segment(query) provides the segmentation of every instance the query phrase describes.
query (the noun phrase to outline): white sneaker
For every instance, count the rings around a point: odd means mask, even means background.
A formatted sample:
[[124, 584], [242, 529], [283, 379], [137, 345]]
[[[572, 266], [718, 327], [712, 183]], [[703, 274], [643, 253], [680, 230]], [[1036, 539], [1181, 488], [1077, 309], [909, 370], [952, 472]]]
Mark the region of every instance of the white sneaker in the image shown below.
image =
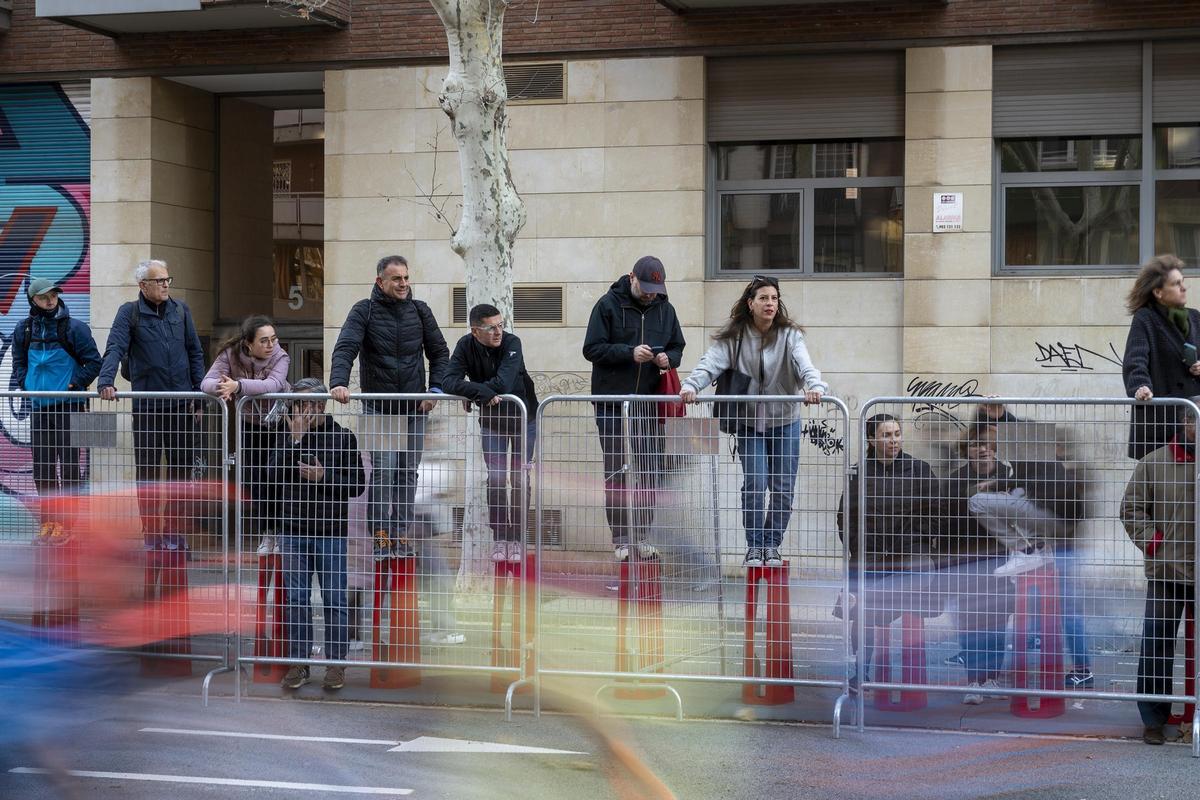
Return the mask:
[[504, 541], [494, 541], [490, 559], [497, 563], [506, 561], [508, 557], [508, 543]]
[[983, 703], [983, 696], [979, 691], [981, 687], [977, 682], [971, 682], [967, 688], [975, 690], [964, 695], [962, 699], [962, 704], [969, 705], [979, 705]]
[[1010, 556], [1007, 562], [995, 570], [993, 574], [997, 576], [1014, 576], [1042, 568], [1049, 560], [1038, 550], [1032, 553], [1016, 551]]
[[279, 552], [278, 545], [275, 535], [266, 534], [261, 537], [260, 543], [257, 549], [257, 555], [263, 556]]
[[640, 559], [645, 560], [656, 559], [659, 555], [657, 548], [648, 542], [642, 541], [637, 544], [638, 554]]
[[365, 643], [360, 640], [355, 639], [349, 641], [348, 646], [349, 651], [361, 651], [365, 649]]
[[627, 544], [619, 544], [614, 546], [614, 559], [619, 562], [624, 562], [628, 560], [630, 553], [630, 546]]
[[521, 542], [508, 542], [507, 558], [508, 562], [515, 563], [522, 563], [524, 556], [524, 549]]
[[982, 684], [981, 689], [984, 694], [993, 699], [1006, 699], [1006, 696], [1002, 694], [996, 694], [1001, 688], [995, 679], [987, 679]]

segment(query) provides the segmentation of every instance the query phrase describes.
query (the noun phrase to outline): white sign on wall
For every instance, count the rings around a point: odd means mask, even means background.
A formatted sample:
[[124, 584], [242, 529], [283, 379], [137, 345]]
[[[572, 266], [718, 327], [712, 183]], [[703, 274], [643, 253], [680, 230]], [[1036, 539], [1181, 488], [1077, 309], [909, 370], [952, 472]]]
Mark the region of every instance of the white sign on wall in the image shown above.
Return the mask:
[[954, 232], [963, 230], [963, 193], [955, 193], [935, 192], [933, 198], [933, 232]]

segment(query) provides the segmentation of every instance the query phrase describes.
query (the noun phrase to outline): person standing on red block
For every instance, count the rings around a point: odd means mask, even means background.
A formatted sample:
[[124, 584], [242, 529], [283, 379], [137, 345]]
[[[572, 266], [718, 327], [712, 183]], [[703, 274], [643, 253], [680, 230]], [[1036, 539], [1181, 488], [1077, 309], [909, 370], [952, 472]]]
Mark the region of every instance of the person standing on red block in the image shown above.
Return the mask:
[[[60, 299], [61, 289], [49, 279], [33, 278], [26, 289], [31, 313], [14, 328], [12, 344], [13, 382], [18, 389], [26, 391], [83, 391], [94, 381], [100, 369], [101, 358], [90, 329], [82, 321], [72, 318], [65, 303]], [[42, 523], [37, 541], [49, 544], [64, 544], [72, 534], [62, 513], [53, 502], [54, 495], [75, 492], [84, 483], [79, 449], [71, 445], [71, 414], [86, 410], [85, 401], [43, 397], [31, 399], [31, 439], [34, 483], [43, 502]]]
[[[535, 416], [538, 404], [533, 382], [525, 368], [521, 340], [515, 335], [504, 330], [504, 320], [498, 308], [481, 303], [470, 310], [469, 319], [471, 331], [457, 342], [444, 383], [447, 393], [460, 395], [479, 405], [483, 456], [487, 470], [487, 499], [490, 524], [494, 539], [492, 561], [521, 563], [524, 557], [521, 523], [528, 515], [529, 502], [525, 492], [525, 469], [531, 458], [536, 438]], [[521, 448], [520, 414], [514, 403], [500, 399], [504, 393], [521, 397], [527, 412], [524, 452]]]
[[[644, 256], [637, 261], [629, 274], [621, 276], [593, 306], [581, 352], [592, 365], [591, 390], [594, 395], [650, 395], [658, 393], [660, 371], [679, 367], [686, 343], [673, 305], [668, 300], [665, 287], [666, 271], [661, 261], [653, 256]], [[619, 562], [629, 559], [630, 548], [636, 546], [640, 559], [657, 558], [657, 549], [647, 540], [655, 504], [655, 496], [663, 473], [665, 442], [656, 402], [633, 403], [629, 411], [632, 475], [625, 471], [625, 433], [620, 402], [596, 402], [595, 417], [603, 458], [606, 519], [611, 531], [615, 558]]]
[[[1175, 646], [1180, 621], [1194, 600], [1196, 442], [1195, 435], [1196, 418], [1189, 412], [1183, 415], [1174, 437], [1165, 445], [1144, 456], [1137, 464], [1125, 491], [1121, 509], [1121, 519], [1129, 537], [1144, 555], [1144, 568], [1147, 581], [1144, 620], [1136, 687], [1138, 694], [1172, 695]], [[1165, 740], [1163, 728], [1170, 715], [1171, 703], [1163, 701], [1138, 701], [1138, 707], [1144, 726], [1143, 738], [1146, 744], [1161, 745]], [[1191, 402], [1200, 403], [1200, 397], [1193, 397]]]

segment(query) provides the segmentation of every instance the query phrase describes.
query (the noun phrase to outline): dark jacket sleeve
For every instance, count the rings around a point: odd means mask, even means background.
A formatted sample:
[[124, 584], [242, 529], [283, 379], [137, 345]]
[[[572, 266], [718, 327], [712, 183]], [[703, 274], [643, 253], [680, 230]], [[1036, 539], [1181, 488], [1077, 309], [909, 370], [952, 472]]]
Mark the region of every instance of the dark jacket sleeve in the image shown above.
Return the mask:
[[859, 476], [856, 468], [851, 473], [840, 500], [837, 515], [839, 538], [848, 544], [850, 555], [857, 556], [858, 551], [858, 488]]
[[592, 310], [586, 332], [582, 351], [586, 360], [593, 363], [614, 365], [633, 364], [633, 347], [627, 344], [612, 342], [612, 321], [608, 312], [607, 295], [597, 302]]
[[682, 355], [686, 344], [674, 306], [668, 303], [667, 306], [670, 310], [671, 320], [671, 336], [664, 350], [668, 357], [669, 363], [672, 368], [678, 368], [682, 360]]
[[423, 346], [425, 355], [429, 362], [429, 388], [445, 391], [444, 382], [447, 369], [449, 365], [449, 349], [434, 315], [427, 305], [420, 302], [417, 307], [421, 317], [423, 333]]
[[11, 348], [13, 363], [11, 385], [20, 390], [25, 390], [25, 382], [28, 366], [28, 351], [29, 343], [26, 339], [26, 320], [19, 320], [13, 332]]
[[132, 314], [138, 313], [137, 303], [125, 303], [118, 310], [110, 329], [97, 384], [99, 388], [109, 387], [113, 386], [121, 361], [127, 356], [131, 343], [132, 322], [131, 318]]
[[366, 332], [367, 310], [371, 301], [367, 299], [356, 303], [351, 309], [340, 331], [332, 353], [329, 388], [347, 387], [352, 366], [360, 352]]
[[185, 346], [187, 351], [191, 391], [198, 392], [206, 372], [204, 353], [189, 307], [180, 301], [181, 310], [183, 314]]
[[76, 365], [71, 382], [76, 390], [86, 390], [91, 383], [96, 379], [101, 367], [102, 360], [93, 336], [88, 326], [80, 320], [72, 319], [68, 332], [76, 358]]
[[483, 403], [489, 401], [495, 393], [489, 390], [488, 386], [469, 380], [469, 365], [466, 357], [472, 340], [469, 334], [462, 337], [457, 343], [454, 351], [449, 360], [447, 369], [443, 379], [442, 389], [447, 393], [461, 396], [477, 402]]
[[516, 393], [522, 388], [520, 384], [522, 371], [524, 367], [522, 342], [516, 335], [508, 335], [502, 338], [501, 346], [503, 350], [499, 365], [496, 374], [484, 382], [487, 387], [496, 394], [511, 394]]
[[332, 464], [326, 464], [323, 482], [325, 495], [329, 500], [344, 501], [361, 494], [365, 485], [365, 475], [355, 435], [348, 430], [338, 429], [334, 434], [333, 446], [330, 453]]
[[1127, 396], [1132, 397], [1141, 386], [1154, 387], [1150, 372], [1150, 347], [1151, 333], [1147, 316], [1144, 309], [1134, 314], [1125, 346], [1122, 369]]

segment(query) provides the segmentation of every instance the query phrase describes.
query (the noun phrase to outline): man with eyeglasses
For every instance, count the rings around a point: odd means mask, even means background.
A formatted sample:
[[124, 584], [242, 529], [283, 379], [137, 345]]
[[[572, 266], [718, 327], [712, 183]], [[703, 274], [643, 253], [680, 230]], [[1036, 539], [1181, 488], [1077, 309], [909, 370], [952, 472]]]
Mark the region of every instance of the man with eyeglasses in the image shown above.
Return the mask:
[[[520, 338], [504, 330], [504, 320], [499, 309], [489, 304], [478, 304], [469, 313], [470, 332], [459, 340], [452, 355], [444, 386], [448, 392], [462, 396], [479, 406], [483, 456], [487, 470], [487, 497], [489, 520], [494, 536], [492, 561], [522, 562], [524, 555], [521, 523], [528, 517], [528, 498], [525, 493], [524, 471], [532, 453], [536, 435], [535, 416], [538, 402], [533, 383], [525, 367]], [[500, 399], [505, 393], [519, 397], [527, 409], [527, 419], [523, 449], [519, 410], [514, 402]]]
[[[413, 297], [408, 264], [404, 257], [390, 254], [376, 264], [377, 276], [370, 298], [359, 301], [351, 308], [333, 349], [330, 374], [331, 398], [343, 404], [350, 402], [349, 379], [353, 363], [358, 360], [360, 386], [367, 393], [426, 393], [426, 359], [428, 363], [428, 392], [440, 394], [450, 352], [429, 305]], [[415, 556], [410, 529], [415, 525], [414, 505], [428, 413], [437, 405], [433, 400], [418, 401], [363, 401], [364, 427], [359, 429], [370, 441], [372, 463], [368, 490], [368, 511], [377, 561]]]
[[[621, 276], [593, 306], [583, 346], [583, 355], [592, 365], [592, 394], [597, 395], [651, 395], [659, 392], [660, 371], [679, 366], [686, 343], [675, 311], [665, 292], [665, 267], [656, 256], [642, 256], [627, 275]], [[616, 561], [626, 561], [635, 545], [638, 559], [657, 558], [657, 549], [647, 539], [662, 473], [665, 442], [655, 402], [632, 402], [629, 411], [632, 470], [626, 470], [625, 437], [621, 402], [598, 402], [593, 405], [603, 458], [606, 517], [611, 531]]]
[[[138, 263], [134, 276], [140, 291], [137, 299], [121, 305], [112, 324], [98, 381], [100, 398], [112, 401], [117, 395], [114, 385], [119, 367], [135, 392], [198, 392], [205, 373], [204, 355], [188, 305], [170, 296], [171, 279], [166, 262], [154, 259]], [[148, 550], [186, 550], [179, 492], [191, 476], [198, 426], [193, 401], [134, 398], [132, 410], [139, 511], [142, 521], [145, 545]], [[154, 487], [165, 459], [168, 490], [163, 494]], [[166, 494], [165, 506], [159, 508], [159, 497]]]

